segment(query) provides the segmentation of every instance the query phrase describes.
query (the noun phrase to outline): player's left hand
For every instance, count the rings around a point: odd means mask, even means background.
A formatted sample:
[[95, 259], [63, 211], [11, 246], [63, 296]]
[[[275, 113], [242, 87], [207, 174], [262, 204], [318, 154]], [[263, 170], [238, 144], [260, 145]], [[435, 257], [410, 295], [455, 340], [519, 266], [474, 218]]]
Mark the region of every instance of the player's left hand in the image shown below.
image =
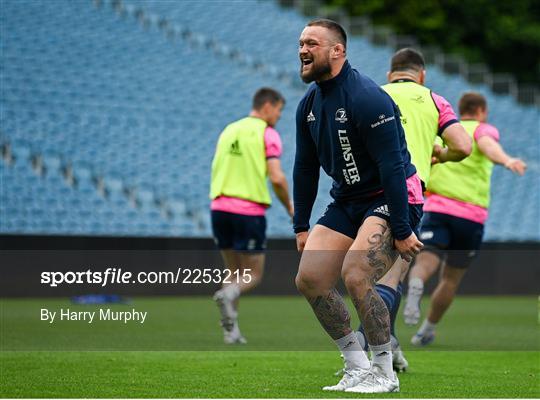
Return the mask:
[[527, 168], [527, 166], [525, 162], [524, 163], [521, 159], [515, 158], [511, 158], [505, 165], [505, 167], [512, 171], [513, 173], [517, 173], [521, 176], [523, 176]]
[[395, 239], [394, 242], [395, 246], [398, 251], [400, 255], [405, 261], [410, 262], [420, 251], [423, 247], [423, 243], [419, 241], [417, 237], [413, 231], [410, 236], [403, 240], [399, 240]]
[[287, 211], [289, 215], [291, 218], [292, 219], [294, 215], [294, 207], [292, 199], [289, 204], [289, 208], [288, 206]]

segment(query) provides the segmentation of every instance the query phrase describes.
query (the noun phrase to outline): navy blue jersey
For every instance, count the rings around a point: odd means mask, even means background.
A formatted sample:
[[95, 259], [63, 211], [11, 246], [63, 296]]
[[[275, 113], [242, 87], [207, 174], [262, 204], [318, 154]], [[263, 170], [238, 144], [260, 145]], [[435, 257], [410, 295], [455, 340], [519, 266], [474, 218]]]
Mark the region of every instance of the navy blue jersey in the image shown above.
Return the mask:
[[296, 118], [297, 129], [296, 138], [296, 154], [294, 168], [294, 232], [308, 231], [309, 220], [317, 192], [320, 166], [334, 180], [330, 194], [335, 200], [344, 202], [365, 201], [384, 192], [390, 213], [390, 224], [394, 238], [402, 240], [412, 233], [409, 221], [406, 179], [416, 172], [407, 149], [404, 132], [399, 119], [399, 110], [388, 94], [369, 78], [352, 68], [347, 60], [340, 73], [330, 80], [312, 84], [298, 106]]

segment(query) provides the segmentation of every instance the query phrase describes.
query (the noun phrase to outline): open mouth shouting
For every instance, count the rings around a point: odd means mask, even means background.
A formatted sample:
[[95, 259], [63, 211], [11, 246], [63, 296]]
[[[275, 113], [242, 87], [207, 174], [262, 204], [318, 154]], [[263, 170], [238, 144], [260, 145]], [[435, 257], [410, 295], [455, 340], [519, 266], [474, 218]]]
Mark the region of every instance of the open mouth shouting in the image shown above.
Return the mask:
[[305, 71], [309, 69], [311, 64], [313, 63], [313, 59], [310, 57], [305, 57], [301, 58], [301, 67], [302, 71]]

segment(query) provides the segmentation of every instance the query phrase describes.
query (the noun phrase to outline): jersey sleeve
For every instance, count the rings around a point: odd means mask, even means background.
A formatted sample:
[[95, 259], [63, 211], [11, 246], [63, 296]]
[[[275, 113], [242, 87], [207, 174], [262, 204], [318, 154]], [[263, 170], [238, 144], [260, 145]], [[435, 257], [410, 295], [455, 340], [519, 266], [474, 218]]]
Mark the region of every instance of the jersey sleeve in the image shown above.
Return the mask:
[[362, 96], [356, 96], [357, 100], [354, 106], [354, 111], [357, 127], [365, 140], [367, 151], [378, 167], [381, 183], [390, 213], [390, 225], [394, 238], [402, 240], [408, 237], [412, 232], [409, 221], [408, 204], [408, 195], [400, 135], [399, 114], [397, 108], [388, 95], [381, 91], [374, 89]]
[[492, 125], [485, 123], [480, 123], [478, 127], [476, 129], [474, 133], [474, 140], [477, 141], [483, 136], [487, 136], [491, 138], [497, 142], [499, 142], [500, 138], [499, 132], [497, 128]]
[[307, 231], [310, 229], [309, 222], [314, 202], [317, 196], [320, 166], [315, 145], [308, 128], [306, 125], [306, 116], [303, 109], [303, 101], [298, 106], [296, 117], [296, 150], [293, 173], [293, 194], [294, 208], [293, 225], [295, 233]]
[[264, 138], [266, 157], [267, 159], [272, 158], [277, 158], [281, 157], [282, 153], [282, 142], [279, 134], [276, 130], [271, 127], [266, 127], [264, 134]]
[[457, 117], [450, 103], [443, 97], [431, 91], [431, 96], [439, 113], [438, 124], [438, 135], [441, 135], [444, 130], [449, 126], [455, 123], [459, 122]]

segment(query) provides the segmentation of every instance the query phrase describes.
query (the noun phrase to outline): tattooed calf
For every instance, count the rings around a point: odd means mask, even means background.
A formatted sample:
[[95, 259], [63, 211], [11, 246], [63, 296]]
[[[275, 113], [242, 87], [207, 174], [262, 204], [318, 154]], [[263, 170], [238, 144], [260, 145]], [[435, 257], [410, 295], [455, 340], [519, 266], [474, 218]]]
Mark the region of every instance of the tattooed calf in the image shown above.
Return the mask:
[[390, 341], [390, 319], [389, 312], [384, 302], [377, 292], [373, 288], [369, 288], [362, 299], [356, 298], [351, 299], [361, 319], [367, 339], [369, 344], [374, 345], [379, 345], [387, 343]]
[[328, 334], [335, 340], [343, 337], [351, 333], [350, 322], [350, 315], [342, 297], [334, 287], [326, 296], [317, 296], [316, 298], [308, 299], [319, 321]]

